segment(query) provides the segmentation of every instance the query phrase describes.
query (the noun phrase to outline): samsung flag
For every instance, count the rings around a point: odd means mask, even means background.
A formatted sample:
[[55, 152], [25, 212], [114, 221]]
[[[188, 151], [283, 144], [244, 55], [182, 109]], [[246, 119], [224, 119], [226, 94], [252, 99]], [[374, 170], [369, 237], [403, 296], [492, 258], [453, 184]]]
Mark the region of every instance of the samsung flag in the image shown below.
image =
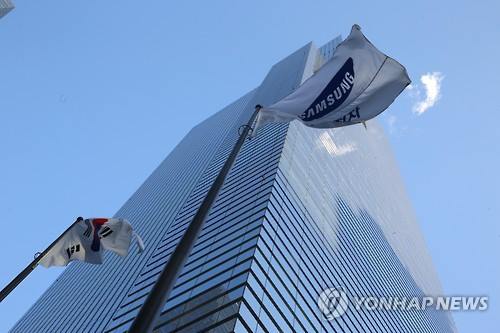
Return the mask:
[[376, 116], [386, 109], [411, 81], [404, 67], [395, 60], [380, 52], [374, 45], [370, 43], [362, 33], [358, 25], [354, 25], [349, 36], [337, 47], [332, 58], [291, 94], [271, 106], [265, 107], [258, 114], [256, 128], [270, 122], [287, 122], [297, 119], [307, 126], [318, 128], [334, 128], [363, 122]]
[[127, 220], [119, 218], [94, 218], [92, 219], [81, 219], [69, 230], [65, 234], [50, 250], [46, 255], [40, 259], [39, 263], [45, 267], [58, 266], [65, 266], [70, 262], [74, 260], [78, 260], [94, 264], [101, 264], [103, 261], [103, 250], [109, 250], [121, 256], [127, 256], [132, 238], [136, 237], [140, 251], [142, 251], [144, 247], [143, 243], [139, 236], [134, 232], [131, 225]]

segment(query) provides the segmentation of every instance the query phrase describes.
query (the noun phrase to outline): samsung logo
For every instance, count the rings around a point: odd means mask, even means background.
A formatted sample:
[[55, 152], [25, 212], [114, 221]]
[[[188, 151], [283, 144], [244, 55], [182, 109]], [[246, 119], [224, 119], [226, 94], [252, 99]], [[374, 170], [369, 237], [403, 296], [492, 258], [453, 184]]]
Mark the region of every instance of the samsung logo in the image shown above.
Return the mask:
[[353, 65], [353, 58], [348, 58], [347, 60], [312, 104], [308, 107], [306, 111], [299, 116], [300, 119], [306, 122], [321, 118], [339, 107], [347, 98], [352, 90], [355, 76]]

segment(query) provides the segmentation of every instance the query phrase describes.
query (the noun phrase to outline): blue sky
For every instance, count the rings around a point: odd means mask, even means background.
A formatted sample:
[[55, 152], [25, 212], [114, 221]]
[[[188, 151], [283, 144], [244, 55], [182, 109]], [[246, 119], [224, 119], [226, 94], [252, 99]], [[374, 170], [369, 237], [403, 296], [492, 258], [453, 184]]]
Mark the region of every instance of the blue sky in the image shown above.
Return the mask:
[[[499, 329], [499, 306], [500, 202], [498, 113], [500, 38], [498, 1], [465, 2], [447, 1], [344, 1], [261, 1], [243, 2], [227, 1], [193, 2], [147, 1], [18, 1], [16, 9], [0, 20], [0, 208], [3, 232], [0, 253], [2, 263], [1, 286], [5, 284], [31, 260], [34, 253], [43, 249], [77, 216], [111, 216], [181, 139], [192, 126], [259, 84], [272, 64], [313, 39], [318, 46], [339, 34], [347, 35], [353, 23], [358, 23], [371, 41], [406, 66], [414, 82], [414, 89], [405, 92], [380, 119], [386, 128], [409, 193], [446, 294], [455, 295], [490, 295], [490, 310], [480, 313], [453, 313], [460, 332], [490, 332]], [[6, 331], [59, 275], [62, 270], [37, 268], [0, 306], [0, 331]], [[426, 87], [435, 93], [434, 104], [419, 115], [413, 111], [426, 96]], [[432, 89], [433, 80], [419, 80], [428, 73], [443, 79]]]

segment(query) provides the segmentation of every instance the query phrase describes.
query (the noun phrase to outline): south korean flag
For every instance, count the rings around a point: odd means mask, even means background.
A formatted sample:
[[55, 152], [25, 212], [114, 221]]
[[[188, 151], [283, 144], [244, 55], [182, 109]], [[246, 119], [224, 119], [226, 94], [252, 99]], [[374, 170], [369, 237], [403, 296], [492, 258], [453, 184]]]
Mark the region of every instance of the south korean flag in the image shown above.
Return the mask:
[[128, 254], [132, 238], [136, 238], [140, 252], [144, 249], [143, 241], [133, 230], [132, 226], [127, 220], [119, 218], [91, 218], [78, 220], [76, 224], [66, 232], [62, 238], [52, 247], [50, 251], [39, 260], [39, 264], [45, 267], [58, 266], [65, 266], [72, 261], [77, 260], [93, 264], [99, 264], [103, 263], [103, 251], [106, 250], [112, 251], [121, 256], [125, 256]]

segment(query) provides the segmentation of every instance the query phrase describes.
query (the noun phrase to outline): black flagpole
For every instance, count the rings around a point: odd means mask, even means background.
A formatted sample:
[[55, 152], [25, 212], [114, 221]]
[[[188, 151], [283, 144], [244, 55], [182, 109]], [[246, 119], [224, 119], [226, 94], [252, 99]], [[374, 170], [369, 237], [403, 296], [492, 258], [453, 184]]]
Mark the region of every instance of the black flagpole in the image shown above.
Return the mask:
[[34, 260], [22, 271], [0, 292], [0, 302], [2, 302], [26, 277], [35, 269], [39, 262], [52, 248], [71, 228], [83, 219], [82, 217], [78, 217], [61, 235], [46, 248], [43, 252], [36, 256]]
[[256, 105], [255, 110], [247, 124], [242, 126], [242, 130], [239, 138], [218, 175], [185, 232], [158, 278], [130, 328], [128, 333], [151, 333], [165, 303], [168, 299], [178, 276], [182, 270], [204, 224], [205, 219], [223, 184], [227, 175], [231, 168], [249, 133], [256, 117], [261, 108], [261, 105]]

